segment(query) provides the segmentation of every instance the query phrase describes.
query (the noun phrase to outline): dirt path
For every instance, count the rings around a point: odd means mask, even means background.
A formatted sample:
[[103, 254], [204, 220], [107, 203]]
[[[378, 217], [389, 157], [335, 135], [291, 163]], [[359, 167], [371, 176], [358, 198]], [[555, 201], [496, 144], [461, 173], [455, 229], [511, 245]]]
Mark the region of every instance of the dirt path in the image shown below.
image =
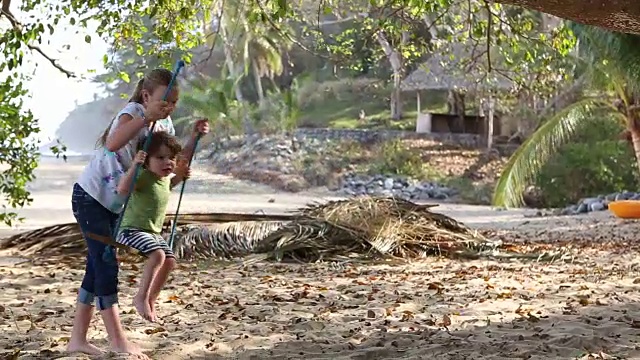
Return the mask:
[[[195, 162], [192, 177], [187, 183], [180, 212], [209, 212], [213, 211], [234, 212], [287, 212], [310, 202], [341, 198], [332, 195], [325, 189], [316, 189], [295, 194], [278, 191], [264, 185], [252, 183], [209, 172], [204, 164]], [[21, 210], [20, 214], [26, 218], [25, 222], [14, 229], [24, 230], [54, 224], [74, 221], [71, 211], [70, 200], [71, 188], [86, 163], [72, 158], [66, 164], [60, 159], [44, 159], [36, 172], [37, 180], [29, 186], [35, 201], [29, 206]], [[512, 228], [524, 223], [539, 222], [548, 223], [551, 218], [525, 218], [524, 215], [536, 213], [531, 210], [519, 210], [499, 211], [486, 206], [479, 206], [448, 204], [441, 204], [438, 210], [472, 226], [487, 226], [505, 228]], [[175, 190], [168, 209], [176, 209], [179, 190]], [[0, 225], [0, 231], [6, 234], [9, 229]]]

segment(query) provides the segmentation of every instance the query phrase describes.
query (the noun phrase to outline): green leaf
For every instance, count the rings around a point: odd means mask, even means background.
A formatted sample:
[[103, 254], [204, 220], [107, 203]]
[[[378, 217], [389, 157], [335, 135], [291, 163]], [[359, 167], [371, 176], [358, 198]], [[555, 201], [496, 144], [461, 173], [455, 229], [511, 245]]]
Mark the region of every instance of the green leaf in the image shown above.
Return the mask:
[[523, 192], [545, 163], [558, 148], [569, 140], [579, 126], [585, 122], [596, 110], [608, 109], [615, 111], [610, 105], [601, 100], [592, 98], [582, 100], [567, 107], [550, 119], [544, 122], [516, 151], [510, 158], [504, 168], [495, 188], [492, 202], [494, 206], [516, 207], [524, 204]]
[[128, 74], [124, 72], [120, 72], [119, 75], [120, 79], [126, 83], [128, 83], [130, 82], [130, 78]]
[[89, 35], [85, 35], [85, 38], [84, 39], [86, 43], [91, 43], [91, 36]]

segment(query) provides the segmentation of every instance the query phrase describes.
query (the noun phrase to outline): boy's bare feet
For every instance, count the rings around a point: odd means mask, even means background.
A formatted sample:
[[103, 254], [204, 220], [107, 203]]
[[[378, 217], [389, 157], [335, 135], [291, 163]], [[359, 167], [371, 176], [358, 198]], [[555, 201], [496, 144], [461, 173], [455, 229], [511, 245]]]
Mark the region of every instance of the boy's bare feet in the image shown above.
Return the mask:
[[140, 316], [149, 321], [154, 322], [156, 321], [155, 311], [150, 305], [150, 300], [139, 295], [136, 295], [133, 300], [133, 304], [137, 311]]
[[150, 299], [149, 302], [149, 306], [151, 310], [151, 313], [156, 314], [155, 304], [156, 300], [154, 299]]
[[128, 341], [126, 341], [121, 344], [112, 344], [111, 348], [112, 352], [121, 353], [132, 355], [136, 359], [146, 360], [150, 360], [150, 358], [142, 352], [142, 349], [138, 345]]
[[99, 355], [103, 354], [103, 351], [95, 346], [87, 342], [77, 342], [70, 342], [67, 346], [67, 352], [74, 353], [78, 352], [87, 354], [92, 355]]

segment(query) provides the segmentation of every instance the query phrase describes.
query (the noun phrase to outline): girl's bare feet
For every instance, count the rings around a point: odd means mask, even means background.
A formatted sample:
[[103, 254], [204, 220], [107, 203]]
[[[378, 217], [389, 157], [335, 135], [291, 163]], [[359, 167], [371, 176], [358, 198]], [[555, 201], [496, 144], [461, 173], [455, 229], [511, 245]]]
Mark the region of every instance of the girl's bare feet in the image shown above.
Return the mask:
[[78, 352], [87, 354], [92, 355], [99, 355], [103, 354], [103, 351], [95, 346], [87, 342], [76, 342], [74, 341], [69, 343], [67, 346], [67, 352], [74, 353]]
[[141, 351], [143, 350], [137, 345], [128, 341], [124, 342], [120, 344], [113, 343], [111, 348], [112, 352], [121, 353], [132, 355], [136, 359], [147, 360], [151, 359]]
[[154, 322], [156, 321], [155, 310], [150, 306], [150, 302], [148, 298], [143, 297], [138, 294], [133, 298], [133, 304], [137, 311], [140, 316], [149, 321]]

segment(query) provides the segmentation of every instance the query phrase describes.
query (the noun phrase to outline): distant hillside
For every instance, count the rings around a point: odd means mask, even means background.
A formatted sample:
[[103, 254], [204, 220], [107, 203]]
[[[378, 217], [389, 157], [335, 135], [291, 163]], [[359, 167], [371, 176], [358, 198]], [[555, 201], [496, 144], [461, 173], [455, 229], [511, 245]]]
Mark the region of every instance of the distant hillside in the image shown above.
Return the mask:
[[75, 109], [69, 113], [67, 117], [61, 124], [56, 132], [56, 136], [70, 151], [82, 153], [86, 153], [94, 149], [97, 139], [108, 125], [119, 109], [127, 101], [116, 96], [104, 98], [80, 105]]

